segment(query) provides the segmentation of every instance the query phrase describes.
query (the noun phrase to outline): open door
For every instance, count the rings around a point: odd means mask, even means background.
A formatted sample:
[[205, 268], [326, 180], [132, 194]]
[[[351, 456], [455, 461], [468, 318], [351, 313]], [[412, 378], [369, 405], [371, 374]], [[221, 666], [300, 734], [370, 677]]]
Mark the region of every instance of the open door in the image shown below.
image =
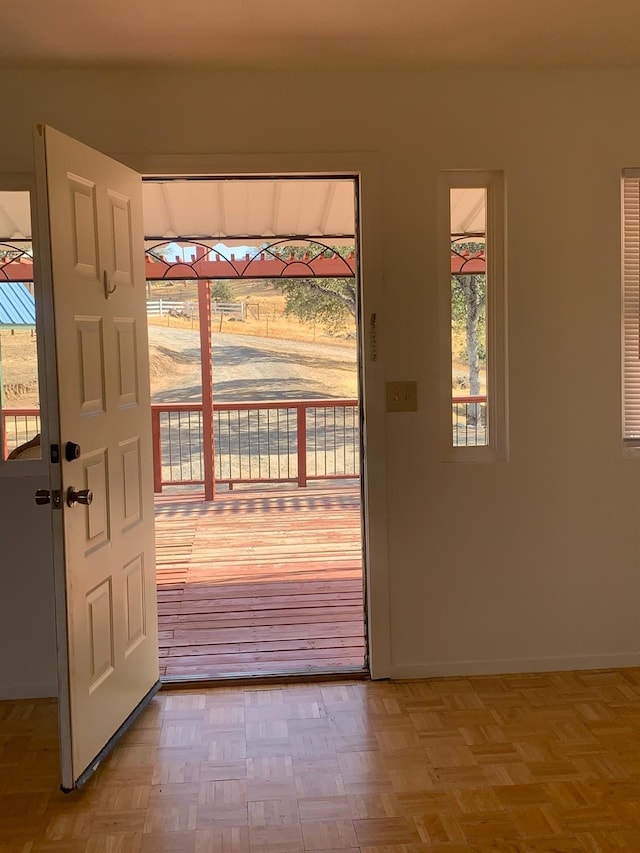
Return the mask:
[[37, 199], [43, 293], [51, 296], [52, 307], [45, 318], [51, 450], [51, 494], [38, 494], [38, 502], [50, 502], [55, 555], [62, 787], [69, 790], [82, 782], [158, 685], [157, 608], [155, 586], [153, 495], [141, 188], [140, 176], [126, 167], [46, 126], [36, 128]]

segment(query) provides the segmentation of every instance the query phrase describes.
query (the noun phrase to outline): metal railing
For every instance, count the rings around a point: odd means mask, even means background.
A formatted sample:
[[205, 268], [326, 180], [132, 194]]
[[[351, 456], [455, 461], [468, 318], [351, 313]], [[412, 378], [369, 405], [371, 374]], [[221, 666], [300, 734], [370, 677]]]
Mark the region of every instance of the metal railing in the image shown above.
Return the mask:
[[[333, 400], [214, 403], [214, 425], [215, 483], [227, 485], [265, 483], [295, 483], [303, 488], [309, 481], [355, 478], [360, 477], [360, 446], [358, 401], [354, 399]], [[207, 484], [203, 449], [202, 404], [153, 404], [152, 411], [154, 462], [154, 490], [159, 493], [166, 486]]]
[[[214, 403], [214, 422], [215, 482], [232, 488], [236, 484], [291, 482], [303, 487], [310, 481], [360, 477], [360, 443], [358, 401], [354, 399], [333, 400]], [[166, 486], [204, 485], [206, 477], [203, 449], [202, 404], [152, 404], [154, 490], [159, 493]], [[487, 443], [486, 412], [487, 396], [452, 397], [453, 445], [458, 446], [481, 446]], [[31, 408], [13, 408], [2, 411], [4, 456], [40, 431], [39, 410]]]
[[483, 446], [487, 444], [487, 398], [484, 394], [476, 396], [462, 396], [452, 397], [452, 412], [453, 446]]

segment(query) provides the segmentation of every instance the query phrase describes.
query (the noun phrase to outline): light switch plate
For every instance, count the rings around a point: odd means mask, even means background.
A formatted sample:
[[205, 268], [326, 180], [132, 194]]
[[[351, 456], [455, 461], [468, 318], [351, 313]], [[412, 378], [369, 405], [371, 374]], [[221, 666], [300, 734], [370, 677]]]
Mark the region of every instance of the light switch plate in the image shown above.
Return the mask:
[[413, 412], [417, 411], [417, 385], [415, 381], [404, 381], [400, 382], [386, 382], [386, 412]]

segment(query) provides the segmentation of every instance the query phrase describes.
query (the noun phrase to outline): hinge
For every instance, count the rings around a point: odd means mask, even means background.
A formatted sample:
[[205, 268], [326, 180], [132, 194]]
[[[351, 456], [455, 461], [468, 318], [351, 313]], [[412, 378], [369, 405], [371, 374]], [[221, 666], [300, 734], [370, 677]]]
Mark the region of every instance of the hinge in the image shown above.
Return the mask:
[[62, 506], [61, 490], [51, 490], [51, 503], [52, 509], [60, 510]]

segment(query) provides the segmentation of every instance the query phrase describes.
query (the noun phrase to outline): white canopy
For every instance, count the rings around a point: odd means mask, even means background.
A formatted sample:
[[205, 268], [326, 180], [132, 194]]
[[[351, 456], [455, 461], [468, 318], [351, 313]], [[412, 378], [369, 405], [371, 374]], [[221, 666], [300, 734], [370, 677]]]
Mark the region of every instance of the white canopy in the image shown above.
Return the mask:
[[[188, 237], [227, 242], [245, 238], [274, 239], [291, 236], [310, 237], [320, 240], [334, 238], [352, 238], [355, 232], [355, 200], [354, 181], [348, 178], [186, 179], [143, 181], [144, 227], [146, 236], [156, 241]], [[29, 194], [24, 191], [0, 191], [0, 241], [25, 240], [31, 237]], [[484, 229], [483, 189], [464, 189], [455, 191], [455, 201], [452, 205], [452, 234], [482, 233]]]
[[145, 235], [150, 238], [207, 237], [222, 239], [227, 238], [305, 236], [315, 237], [340, 236], [352, 238], [355, 232], [355, 207], [354, 184], [353, 179], [266, 179], [190, 180], [175, 179], [164, 181], [145, 181], [143, 187]]

